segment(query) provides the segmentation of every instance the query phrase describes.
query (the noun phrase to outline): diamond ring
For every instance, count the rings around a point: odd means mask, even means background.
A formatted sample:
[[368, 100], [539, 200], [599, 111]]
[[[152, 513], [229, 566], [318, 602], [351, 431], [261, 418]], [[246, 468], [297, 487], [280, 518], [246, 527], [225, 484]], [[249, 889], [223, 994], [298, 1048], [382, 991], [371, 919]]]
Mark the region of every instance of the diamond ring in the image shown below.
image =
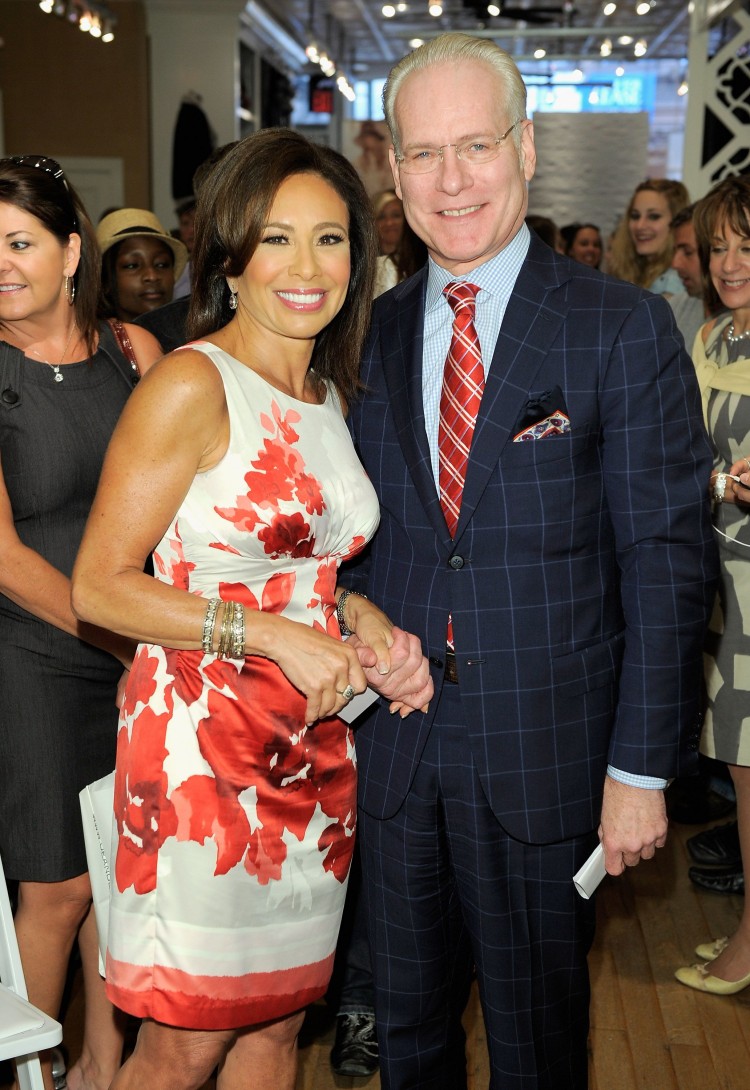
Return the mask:
[[350, 684], [342, 691], [337, 690], [337, 694], [338, 693], [347, 701], [351, 700], [355, 693], [354, 687]]

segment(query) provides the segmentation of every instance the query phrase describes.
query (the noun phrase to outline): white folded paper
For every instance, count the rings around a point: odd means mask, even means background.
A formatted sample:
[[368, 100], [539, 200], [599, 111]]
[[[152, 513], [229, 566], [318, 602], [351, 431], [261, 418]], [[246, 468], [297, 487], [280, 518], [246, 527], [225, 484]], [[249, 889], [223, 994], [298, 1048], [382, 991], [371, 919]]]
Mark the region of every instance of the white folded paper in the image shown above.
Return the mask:
[[583, 865], [573, 877], [574, 884], [579, 894], [585, 899], [590, 898], [606, 874], [604, 859], [604, 850], [600, 842]]
[[354, 696], [338, 714], [339, 718], [350, 724], [357, 718], [373, 703], [378, 699], [379, 694], [369, 687], [363, 692]]

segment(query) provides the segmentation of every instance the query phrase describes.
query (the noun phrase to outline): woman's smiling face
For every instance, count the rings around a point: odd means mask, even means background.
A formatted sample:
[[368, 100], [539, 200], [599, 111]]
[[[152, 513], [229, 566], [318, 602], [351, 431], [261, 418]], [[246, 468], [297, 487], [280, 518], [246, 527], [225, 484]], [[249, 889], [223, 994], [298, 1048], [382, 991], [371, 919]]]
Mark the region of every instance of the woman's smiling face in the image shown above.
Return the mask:
[[635, 250], [640, 256], [649, 257], [663, 253], [667, 248], [670, 237], [671, 211], [666, 196], [651, 190], [642, 190], [635, 194], [629, 217], [629, 229]]

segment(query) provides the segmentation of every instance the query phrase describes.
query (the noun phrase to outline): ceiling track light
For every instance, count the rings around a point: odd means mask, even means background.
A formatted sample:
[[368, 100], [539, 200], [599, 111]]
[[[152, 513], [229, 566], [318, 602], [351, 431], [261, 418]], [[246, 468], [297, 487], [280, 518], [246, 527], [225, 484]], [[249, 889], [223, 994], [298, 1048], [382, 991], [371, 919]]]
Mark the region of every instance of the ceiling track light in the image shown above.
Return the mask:
[[117, 20], [113, 13], [104, 5], [93, 0], [39, 0], [39, 7], [44, 13], [56, 15], [77, 27], [82, 32], [106, 44], [114, 40], [114, 30]]
[[318, 66], [323, 74], [328, 78], [335, 79], [335, 84], [338, 90], [351, 102], [355, 101], [356, 94], [347, 76], [338, 67], [325, 48], [315, 41], [311, 40], [304, 51], [310, 63]]

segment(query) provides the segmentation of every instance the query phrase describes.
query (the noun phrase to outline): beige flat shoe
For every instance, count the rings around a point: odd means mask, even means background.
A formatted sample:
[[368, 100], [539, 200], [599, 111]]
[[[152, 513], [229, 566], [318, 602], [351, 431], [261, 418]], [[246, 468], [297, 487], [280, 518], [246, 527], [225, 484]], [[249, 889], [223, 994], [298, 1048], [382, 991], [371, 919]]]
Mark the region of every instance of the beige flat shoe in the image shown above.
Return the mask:
[[709, 963], [680, 968], [675, 972], [675, 976], [678, 981], [696, 990], [722, 996], [732, 995], [741, 991], [750, 984], [750, 973], [737, 981], [727, 981], [712, 975], [708, 972]]
[[724, 936], [703, 944], [698, 945], [695, 949], [695, 953], [703, 962], [709, 962], [715, 959], [722, 953], [729, 943], [729, 936]]

